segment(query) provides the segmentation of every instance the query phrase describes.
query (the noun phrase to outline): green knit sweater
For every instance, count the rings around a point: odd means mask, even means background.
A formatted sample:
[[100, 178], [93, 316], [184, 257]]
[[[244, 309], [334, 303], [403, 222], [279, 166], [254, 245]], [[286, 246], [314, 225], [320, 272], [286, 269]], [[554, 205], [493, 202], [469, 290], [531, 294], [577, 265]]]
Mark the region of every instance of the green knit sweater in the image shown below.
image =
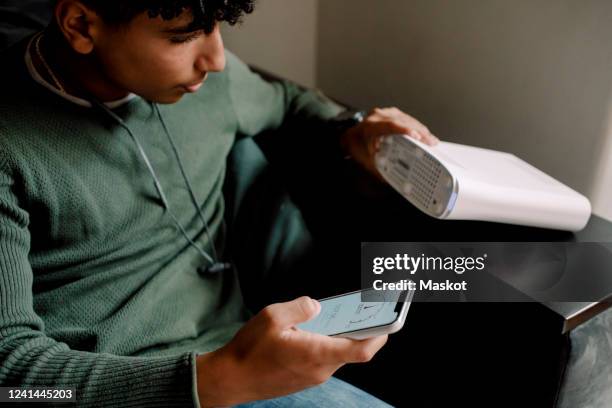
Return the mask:
[[[99, 107], [82, 106], [50, 91], [34, 79], [24, 59], [28, 42], [24, 41], [2, 55], [0, 106], [0, 386], [36, 386], [75, 387], [78, 406], [198, 406], [195, 364], [197, 354], [213, 350], [226, 343], [247, 318], [236, 279], [233, 273], [200, 276], [195, 270], [205, 261], [177, 230], [161, 204], [149, 173], [133, 141], [122, 127]], [[229, 53], [226, 71], [211, 75], [199, 93], [186, 96], [178, 103], [159, 107], [176, 145], [208, 224], [211, 236], [221, 249], [224, 241], [224, 203], [221, 190], [224, 179], [226, 158], [236, 138], [251, 136], [291, 121], [321, 121], [337, 114], [340, 108], [314, 92], [305, 92], [288, 83], [267, 83]], [[164, 188], [170, 207], [190, 237], [210, 253], [211, 243], [192, 203], [167, 137], [151, 103], [137, 96], [113, 109], [140, 141]]]

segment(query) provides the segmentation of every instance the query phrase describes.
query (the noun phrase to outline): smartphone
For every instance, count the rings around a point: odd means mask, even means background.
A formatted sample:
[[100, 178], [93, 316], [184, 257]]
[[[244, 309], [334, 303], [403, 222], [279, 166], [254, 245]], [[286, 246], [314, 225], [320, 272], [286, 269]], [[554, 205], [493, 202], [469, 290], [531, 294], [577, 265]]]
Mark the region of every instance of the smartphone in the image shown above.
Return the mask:
[[[395, 333], [402, 328], [415, 291], [376, 291], [372, 289], [366, 289], [335, 296], [319, 300], [321, 307], [321, 311], [314, 319], [297, 325], [296, 327], [303, 330], [325, 335], [343, 337], [360, 340], [381, 335]], [[361, 301], [365, 298], [369, 301]]]

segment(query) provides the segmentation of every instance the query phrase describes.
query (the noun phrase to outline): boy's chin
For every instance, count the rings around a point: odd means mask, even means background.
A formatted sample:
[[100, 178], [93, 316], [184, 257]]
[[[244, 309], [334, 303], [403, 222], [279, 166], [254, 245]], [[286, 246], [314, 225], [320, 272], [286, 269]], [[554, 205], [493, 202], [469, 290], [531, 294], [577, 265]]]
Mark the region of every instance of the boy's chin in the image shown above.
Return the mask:
[[172, 104], [177, 102], [180, 101], [185, 94], [184, 92], [177, 92], [175, 93], [170, 93], [166, 95], [156, 95], [152, 97], [146, 98], [145, 99], [149, 100], [149, 101], [161, 104]]

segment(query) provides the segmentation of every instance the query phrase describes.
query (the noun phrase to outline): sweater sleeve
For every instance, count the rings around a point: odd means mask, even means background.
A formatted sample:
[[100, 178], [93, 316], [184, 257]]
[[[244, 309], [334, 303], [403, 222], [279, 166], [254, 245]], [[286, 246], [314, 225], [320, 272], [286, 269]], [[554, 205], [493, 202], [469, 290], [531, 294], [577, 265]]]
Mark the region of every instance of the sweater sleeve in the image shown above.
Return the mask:
[[291, 82], [283, 80], [275, 81], [266, 81], [258, 74], [251, 71], [247, 65], [231, 53], [227, 51], [227, 66], [230, 96], [238, 121], [240, 133], [247, 136], [253, 136], [267, 130], [275, 130], [282, 126], [316, 126], [337, 115], [345, 109], [324, 95], [321, 91], [314, 89], [305, 89]]
[[305, 89], [289, 81], [283, 80], [268, 81], [249, 69], [249, 67], [228, 51], [227, 56], [228, 85], [231, 101], [238, 121], [238, 136], [257, 136], [257, 141], [271, 163], [276, 167], [300, 189], [311, 183], [314, 176], [311, 170], [318, 171], [320, 176], [327, 178], [331, 174], [338, 174], [343, 171], [345, 154], [340, 145], [340, 130], [329, 121], [346, 109], [337, 104], [316, 89]]
[[199, 407], [197, 396], [195, 361], [195, 352], [163, 357], [137, 357], [119, 356], [106, 353], [94, 353], [70, 349], [68, 345], [46, 336], [43, 320], [35, 313], [33, 305], [33, 272], [28, 260], [30, 237], [28, 230], [29, 214], [19, 206], [17, 196], [12, 192], [14, 183], [8, 167], [0, 161], [0, 386], [23, 387], [56, 387], [75, 388], [77, 407]]

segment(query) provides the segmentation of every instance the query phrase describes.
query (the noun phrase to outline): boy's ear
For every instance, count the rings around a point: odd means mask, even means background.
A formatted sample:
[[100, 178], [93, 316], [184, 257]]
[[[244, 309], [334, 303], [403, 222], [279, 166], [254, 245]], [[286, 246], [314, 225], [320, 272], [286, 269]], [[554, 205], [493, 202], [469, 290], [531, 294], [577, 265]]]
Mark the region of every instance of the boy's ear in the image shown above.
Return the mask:
[[93, 52], [96, 34], [100, 32], [101, 19], [94, 11], [78, 0], [59, 0], [56, 5], [54, 13], [54, 17], [60, 31], [73, 49], [78, 53], [83, 54], [88, 54]]

